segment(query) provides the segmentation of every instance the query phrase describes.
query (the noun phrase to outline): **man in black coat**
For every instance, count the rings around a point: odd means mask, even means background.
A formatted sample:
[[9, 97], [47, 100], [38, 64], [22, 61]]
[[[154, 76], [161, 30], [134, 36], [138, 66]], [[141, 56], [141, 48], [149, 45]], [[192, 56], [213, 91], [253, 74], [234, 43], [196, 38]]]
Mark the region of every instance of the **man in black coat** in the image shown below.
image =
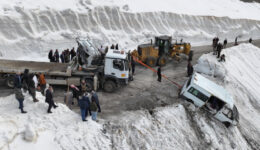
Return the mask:
[[193, 73], [193, 67], [190, 61], [188, 61], [187, 70], [187, 76], [190, 77]]
[[46, 91], [46, 100], [45, 101], [49, 104], [48, 108], [47, 113], [52, 113], [51, 110], [52, 107], [57, 108], [55, 107], [59, 107], [58, 106], [54, 104], [53, 95], [53, 90], [52, 86], [49, 86], [47, 90]]
[[161, 81], [161, 66], [159, 66], [157, 70], [157, 73], [158, 79], [157, 79], [160, 83]]
[[220, 42], [217, 47], [217, 58], [220, 58], [221, 51], [223, 47], [223, 46]]
[[40, 100], [36, 99], [36, 90], [35, 83], [33, 79], [34, 75], [32, 74], [29, 75], [28, 84], [28, 89], [29, 93], [32, 97], [33, 98], [33, 102], [37, 102]]
[[50, 59], [50, 62], [53, 62], [53, 50], [50, 50], [48, 56], [49, 61]]
[[28, 90], [28, 86], [29, 76], [29, 69], [25, 69], [24, 72], [23, 76], [22, 77], [22, 86], [25, 92]]

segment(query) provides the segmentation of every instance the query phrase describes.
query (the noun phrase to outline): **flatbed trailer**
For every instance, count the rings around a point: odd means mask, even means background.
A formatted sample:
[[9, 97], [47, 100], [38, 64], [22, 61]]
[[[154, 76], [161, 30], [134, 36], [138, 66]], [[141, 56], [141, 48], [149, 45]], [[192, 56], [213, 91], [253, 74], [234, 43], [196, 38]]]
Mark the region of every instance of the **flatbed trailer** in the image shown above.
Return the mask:
[[107, 53], [107, 54], [104, 60], [104, 64], [100, 65], [92, 65], [85, 67], [78, 67], [80, 66], [76, 57], [69, 63], [40, 62], [32, 61], [14, 60], [10, 60], [0, 59], [0, 77], [4, 78], [7, 86], [12, 88], [15, 84], [13, 83], [15, 74], [19, 72], [23, 73], [25, 69], [29, 69], [29, 73], [37, 74], [39, 73], [43, 73], [48, 84], [53, 85], [69, 85], [73, 84], [79, 86], [81, 80], [85, 80], [87, 84], [87, 91], [96, 90], [101, 88], [108, 92], [112, 92], [120, 85], [124, 85], [128, 84], [129, 74], [129, 65], [128, 56], [126, 53], [122, 53], [115, 51], [111, 51]]

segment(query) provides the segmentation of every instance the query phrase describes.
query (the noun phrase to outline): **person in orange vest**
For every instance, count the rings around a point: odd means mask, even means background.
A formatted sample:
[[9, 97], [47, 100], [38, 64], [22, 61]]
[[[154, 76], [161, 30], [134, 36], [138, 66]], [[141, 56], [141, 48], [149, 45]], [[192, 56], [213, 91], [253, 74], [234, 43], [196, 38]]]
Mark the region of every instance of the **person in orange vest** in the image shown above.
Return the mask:
[[42, 95], [44, 95], [44, 93], [46, 86], [46, 81], [43, 73], [39, 73], [39, 82], [41, 90]]

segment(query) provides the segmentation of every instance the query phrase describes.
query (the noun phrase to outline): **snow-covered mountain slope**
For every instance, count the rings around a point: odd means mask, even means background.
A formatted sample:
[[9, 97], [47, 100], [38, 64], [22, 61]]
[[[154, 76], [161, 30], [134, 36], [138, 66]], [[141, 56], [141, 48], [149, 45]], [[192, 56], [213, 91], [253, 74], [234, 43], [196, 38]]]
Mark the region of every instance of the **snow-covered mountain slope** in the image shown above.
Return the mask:
[[[99, 0], [92, 1], [86, 0], [74, 0], [70, 1], [58, 0], [54, 2], [51, 0], [43, 0], [37, 1], [27, 0], [23, 1], [19, 0], [13, 0], [11, 1], [0, 1], [0, 7], [3, 8], [0, 14], [0, 54], [1, 58], [9, 58], [37, 60], [46, 60], [46, 54], [49, 49], [57, 49], [62, 50], [67, 48], [71, 48], [76, 45], [74, 38], [79, 35], [87, 35], [91, 37], [96, 45], [110, 45], [113, 43], [117, 43], [126, 50], [135, 48], [140, 43], [147, 42], [156, 35], [166, 34], [171, 35], [177, 39], [183, 39], [190, 42], [194, 45], [209, 43], [214, 36], [218, 36], [222, 39], [226, 38], [230, 41], [234, 41], [235, 36], [240, 36], [239, 40], [246, 39], [253, 36], [253, 39], [260, 38], [260, 21], [254, 20], [249, 20], [252, 14], [258, 14], [259, 4], [249, 4], [240, 2], [237, 0], [229, 0], [224, 5], [235, 9], [225, 15], [218, 15], [218, 12], [223, 14], [224, 2], [220, 4], [216, 1], [210, 1], [205, 0], [196, 2], [198, 6], [188, 5], [188, 2], [194, 4], [192, 0], [178, 1], [165, 1], [163, 4], [158, 1], [143, 1], [138, 3], [134, 1], [123, 1], [113, 0], [109, 1]], [[150, 12], [125, 10], [126, 3], [131, 8], [151, 8]], [[244, 19], [231, 19], [232, 15], [236, 18], [246, 18]], [[162, 5], [173, 6], [168, 8], [158, 5]], [[145, 6], [148, 3], [152, 5], [149, 7]], [[213, 17], [215, 16], [229, 16], [227, 17]], [[193, 12], [197, 9], [202, 12]], [[243, 15], [238, 13], [245, 13]], [[250, 11], [244, 11], [250, 9]]]
[[[25, 110], [28, 110], [28, 114], [20, 114], [17, 101], [13, 95], [6, 97], [0, 99], [0, 149], [32, 149], [40, 149], [41, 147], [45, 149], [65, 150], [80, 149], [114, 149], [118, 150], [145, 149], [163, 149], [167, 150], [174, 149], [239, 149], [260, 149], [260, 131], [259, 92], [258, 88], [260, 84], [259, 78], [260, 70], [259, 61], [260, 49], [250, 44], [241, 44], [241, 45], [223, 50], [223, 52], [226, 56], [226, 62], [218, 62], [214, 55], [210, 54], [206, 54], [201, 57], [195, 70], [206, 73], [206, 76], [224, 87], [231, 93], [240, 114], [240, 122], [238, 126], [233, 126], [227, 128], [217, 120], [213, 118], [203, 110], [198, 109], [191, 104], [181, 99], [177, 100], [171, 97], [175, 104], [148, 110], [126, 111], [105, 120], [100, 120], [97, 124], [88, 118], [88, 122], [81, 122], [80, 115], [73, 112], [61, 103], [57, 109], [53, 109], [53, 114], [46, 114], [47, 106], [44, 102], [44, 98], [38, 93], [39, 103], [33, 103], [32, 99], [27, 93], [25, 103]], [[27, 134], [34, 135], [31, 142], [22, 140]], [[169, 88], [163, 92], [166, 95], [170, 95], [173, 91]], [[43, 142], [46, 145], [42, 146]]]

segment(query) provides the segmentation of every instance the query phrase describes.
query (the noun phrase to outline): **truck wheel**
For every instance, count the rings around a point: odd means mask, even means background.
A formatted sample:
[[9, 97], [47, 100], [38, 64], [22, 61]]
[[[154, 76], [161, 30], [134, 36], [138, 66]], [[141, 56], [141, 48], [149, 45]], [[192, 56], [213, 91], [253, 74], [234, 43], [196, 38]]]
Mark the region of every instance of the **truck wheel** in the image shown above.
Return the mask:
[[14, 77], [12, 76], [8, 76], [5, 81], [5, 84], [10, 88], [14, 88]]
[[110, 80], [109, 80], [105, 82], [104, 85], [104, 89], [106, 92], [110, 92], [110, 93], [115, 91], [116, 85], [116, 83], [114, 81]]
[[231, 124], [228, 122], [224, 122], [223, 124], [228, 128], [229, 128]]
[[160, 66], [165, 66], [167, 62], [167, 58], [164, 56], [162, 56], [159, 60], [159, 62], [158, 62]]
[[146, 60], [146, 64], [150, 66], [150, 67], [154, 67], [156, 64], [156, 58], [152, 57], [148, 57]]

